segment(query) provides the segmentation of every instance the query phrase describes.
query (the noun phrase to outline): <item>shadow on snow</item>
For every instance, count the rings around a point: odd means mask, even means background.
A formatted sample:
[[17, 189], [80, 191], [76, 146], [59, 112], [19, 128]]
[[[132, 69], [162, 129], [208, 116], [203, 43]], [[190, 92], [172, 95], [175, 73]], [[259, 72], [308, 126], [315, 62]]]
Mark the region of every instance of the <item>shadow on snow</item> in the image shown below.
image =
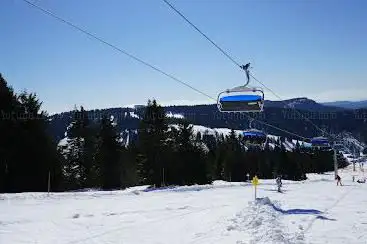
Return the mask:
[[271, 206], [274, 210], [285, 215], [297, 215], [301, 214], [306, 215], [317, 215], [316, 219], [335, 221], [337, 220], [335, 219], [333, 219], [320, 215], [324, 213], [323, 212], [319, 210], [315, 209], [291, 209], [285, 210], [281, 208], [276, 206], [270, 199], [266, 198], [257, 198], [256, 200], [261, 203]]

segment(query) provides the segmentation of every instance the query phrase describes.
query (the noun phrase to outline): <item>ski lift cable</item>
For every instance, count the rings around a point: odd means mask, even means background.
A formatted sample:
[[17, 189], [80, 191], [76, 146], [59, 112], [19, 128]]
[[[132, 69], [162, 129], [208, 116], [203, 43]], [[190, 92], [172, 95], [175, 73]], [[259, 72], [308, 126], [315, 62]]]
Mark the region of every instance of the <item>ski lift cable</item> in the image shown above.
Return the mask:
[[[60, 17], [54, 13], [38, 5], [27, 0], [22, 0], [22, 1], [35, 8], [65, 24], [81, 32], [106, 45], [123, 54], [124, 54], [133, 59], [172, 79], [205, 96], [215, 101], [218, 101], [211, 96], [201, 91], [187, 83], [183, 81], [168, 73], [167, 73], [153, 65], [152, 65], [145, 61], [110, 43], [82, 28], [65, 19]], [[244, 114], [250, 119], [252, 119], [260, 123], [278, 130], [303, 139], [310, 139], [305, 137], [298, 135], [297, 134], [278, 127], [262, 121], [252, 118], [248, 114]]]
[[48, 10], [43, 8], [36, 4], [31, 2], [28, 0], [21, 0], [32, 6], [40, 10], [44, 13], [51, 16], [64, 23], [76, 29], [106, 45], [107, 45], [116, 50], [143, 64], [172, 79], [186, 86], [207, 97], [211, 99], [213, 99], [214, 98], [204, 93], [183, 81], [177, 78], [172, 75], [167, 73], [160, 69], [137, 57], [118, 47], [108, 42], [86, 30], [60, 17]]
[[178, 14], [187, 22], [202, 35], [218, 49], [229, 59], [234, 63], [234, 64], [242, 69], [240, 64], [226, 52], [221, 48], [212, 40], [204, 33], [189, 20], [178, 10], [170, 3], [166, 0], [163, 0], [168, 6]]
[[[166, 0], [161, 0], [165, 3], [174, 11], [179, 15], [191, 26], [196, 30], [218, 49], [230, 60], [237, 66], [243, 69], [241, 65], [237, 61], [221, 48], [211, 39], [204, 33], [195, 25], [182, 13], [170, 3]], [[262, 82], [255, 77], [250, 73], [251, 77], [258, 82], [268, 90], [285, 104], [288, 105], [288, 104], [284, 102], [282, 98], [276, 94], [273, 90], [268, 87]], [[298, 113], [301, 117], [305, 119], [309, 122], [316, 128], [323, 133], [331, 135], [323, 130], [310, 120], [306, 117], [303, 116], [303, 114], [294, 108], [290, 107], [292, 109]]]
[[[305, 119], [307, 121], [323, 134], [327, 134], [332, 137], [334, 137], [333, 135], [322, 129], [309, 119], [303, 115], [303, 114], [293, 107], [288, 107], [290, 108], [296, 112], [297, 112], [297, 114], [301, 116], [301, 118]], [[269, 88], [265, 85], [259, 80], [250, 73], [250, 76], [255, 80], [261, 84], [275, 96], [283, 103], [288, 106], [288, 105], [282, 98]]]

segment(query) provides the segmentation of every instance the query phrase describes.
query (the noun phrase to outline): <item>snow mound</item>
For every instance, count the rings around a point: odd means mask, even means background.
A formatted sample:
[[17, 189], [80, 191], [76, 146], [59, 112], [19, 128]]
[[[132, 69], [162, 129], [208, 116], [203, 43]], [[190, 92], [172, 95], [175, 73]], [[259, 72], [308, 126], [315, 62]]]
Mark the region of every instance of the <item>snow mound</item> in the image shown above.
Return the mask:
[[304, 243], [305, 239], [302, 230], [295, 233], [289, 232], [286, 226], [282, 223], [280, 214], [272, 209], [272, 201], [266, 197], [262, 199], [258, 199], [254, 202], [249, 202], [249, 210], [244, 210], [236, 214], [235, 218], [231, 219], [232, 224], [228, 226], [227, 230], [231, 231], [242, 232], [243, 234], [247, 234], [243, 242], [236, 242], [241, 244], [248, 243], [252, 244], [269, 243], [287, 243], [298, 244]]
[[224, 181], [220, 184], [211, 184], [201, 185], [193, 184], [195, 185], [177, 186], [174, 185], [170, 186], [166, 186], [157, 188], [151, 187], [144, 190], [142, 191], [145, 192], [153, 192], [151, 191], [164, 192], [170, 191], [173, 192], [181, 192], [198, 191], [214, 189], [225, 188], [237, 186], [251, 185], [248, 183], [238, 182], [234, 183], [224, 182]]
[[265, 198], [257, 198], [255, 202], [255, 204], [262, 205], [272, 205], [272, 204], [271, 200], [267, 197], [263, 197]]

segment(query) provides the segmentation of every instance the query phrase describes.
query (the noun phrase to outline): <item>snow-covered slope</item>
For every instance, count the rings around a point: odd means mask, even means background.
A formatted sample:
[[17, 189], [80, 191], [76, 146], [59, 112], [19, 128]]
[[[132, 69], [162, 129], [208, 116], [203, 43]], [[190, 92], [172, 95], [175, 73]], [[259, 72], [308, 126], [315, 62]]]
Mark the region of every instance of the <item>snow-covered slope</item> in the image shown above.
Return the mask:
[[[202, 136], [205, 134], [215, 136], [223, 135], [225, 136], [230, 135], [231, 129], [225, 128], [209, 128], [204, 126], [198, 125], [193, 125], [193, 130], [195, 137], [199, 132]], [[136, 138], [137, 130], [128, 130], [126, 129], [120, 133], [121, 139], [121, 143], [126, 146], [131, 142], [132, 138]], [[291, 142], [286, 140], [283, 144], [286, 150], [291, 151], [296, 147], [297, 140], [292, 140]], [[67, 137], [66, 137], [59, 141], [59, 146], [62, 147], [67, 148], [68, 141]], [[184, 115], [178, 114], [168, 113], [167, 116], [174, 118], [182, 118]], [[275, 135], [268, 135], [268, 139], [273, 141], [277, 141], [280, 137]], [[234, 130], [237, 136], [242, 135], [243, 130]], [[304, 146], [310, 146], [308, 142], [299, 141], [300, 144]], [[276, 144], [269, 142], [270, 147], [274, 148]], [[178, 126], [173, 124], [172, 126], [176, 127]], [[133, 116], [135, 115], [130, 115]]]
[[308, 181], [300, 182], [283, 181], [283, 193], [276, 193], [274, 180], [260, 180], [257, 194], [258, 200], [254, 203], [254, 188], [248, 183], [215, 182], [211, 185], [181, 187], [159, 190], [147, 190], [146, 186], [136, 187], [123, 191], [52, 193], [48, 196], [44, 193], [0, 194], [0, 243], [36, 243], [40, 244], [99, 243], [158, 243], [167, 244], [178, 243], [191, 244], [234, 243], [238, 244], [253, 243], [351, 243], [366, 243], [367, 233], [367, 212], [366, 208], [367, 196], [367, 184], [352, 182], [352, 168], [348, 168], [340, 171], [344, 186], [336, 186], [332, 172], [322, 175], [311, 174]]
[[[196, 135], [199, 131], [203, 136], [203, 134], [214, 135], [219, 135], [223, 134], [225, 136], [229, 135], [231, 131], [230, 129], [226, 128], [210, 128], [198, 125], [193, 125], [193, 130]], [[298, 140], [292, 140], [292, 142], [285, 140], [286, 141], [282, 143], [286, 149], [286, 150], [291, 151], [295, 148], [297, 141]], [[281, 138], [280, 137], [275, 135], [267, 135], [268, 139], [271, 140], [276, 141]], [[310, 146], [310, 143], [299, 141], [300, 145], [306, 146]], [[243, 131], [244, 130], [234, 130], [237, 135], [242, 135]], [[270, 147], [274, 147], [275, 146], [273, 143], [269, 143]]]
[[167, 112], [169, 113], [166, 113], [166, 116], [169, 118], [173, 118], [184, 119], [184, 115], [180, 114], [176, 114], [171, 112]]

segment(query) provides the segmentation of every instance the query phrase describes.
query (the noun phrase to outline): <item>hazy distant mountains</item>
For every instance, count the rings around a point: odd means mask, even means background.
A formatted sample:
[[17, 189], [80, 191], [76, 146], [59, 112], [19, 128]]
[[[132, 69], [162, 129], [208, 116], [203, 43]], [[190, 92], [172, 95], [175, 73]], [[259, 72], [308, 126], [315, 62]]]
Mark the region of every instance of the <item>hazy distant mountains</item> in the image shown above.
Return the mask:
[[324, 111], [322, 112], [331, 111], [338, 111], [346, 109], [344, 107], [340, 107], [336, 105], [332, 105], [317, 103], [316, 101], [303, 97], [301, 98], [296, 98], [280, 101], [270, 101], [266, 100], [265, 103], [265, 107], [280, 108], [289, 108], [293, 109], [293, 108], [301, 110], [314, 111]]
[[[280, 108], [294, 108], [302, 110], [313, 111], [338, 111], [348, 109], [354, 109], [367, 108], [367, 100], [359, 101], [339, 101], [319, 103], [313, 100], [309, 99], [305, 97], [298, 98], [294, 98], [286, 100], [280, 101], [275, 101], [265, 100], [265, 107]], [[194, 105], [187, 105], [184, 104], [180, 105], [175, 106], [196, 106]], [[143, 106], [145, 105], [139, 105], [136, 107]], [[173, 107], [171, 106], [164, 106], [167, 107]]]
[[350, 109], [354, 109], [367, 108], [367, 100], [362, 100], [364, 101], [342, 101], [328, 102], [322, 103], [323, 105], [330, 106], [340, 107]]
[[[320, 132], [310, 123], [303, 118], [308, 118], [315, 125], [331, 133], [339, 133], [343, 131], [351, 132], [355, 136], [362, 141], [367, 142], [367, 105], [365, 109], [352, 109], [330, 104], [322, 104], [306, 98], [296, 98], [282, 101], [265, 101], [264, 113], [256, 114], [256, 119], [262, 122], [253, 122], [254, 127], [265, 131], [270, 134], [282, 136], [289, 136], [289, 134], [277, 129], [272, 126], [278, 127], [308, 138], [316, 136], [320, 136]], [[220, 113], [217, 108], [216, 104], [205, 104], [203, 105], [191, 105], [163, 106], [167, 116], [171, 119], [171, 123], [175, 123], [175, 120], [184, 118], [194, 125], [199, 125], [211, 128], [228, 128], [238, 130], [242, 130], [249, 127], [249, 122], [248, 117], [244, 114], [224, 113]], [[119, 130], [128, 132], [138, 129], [140, 118], [142, 118], [144, 111], [144, 104], [140, 106], [90, 110], [87, 114], [91, 120], [97, 122], [103, 113], [114, 118]], [[71, 111], [50, 116], [50, 131], [56, 140], [63, 139], [67, 126], [71, 123], [73, 113]], [[297, 113], [294, 109], [302, 112], [302, 117], [298, 111]], [[268, 126], [263, 123], [273, 125]]]

